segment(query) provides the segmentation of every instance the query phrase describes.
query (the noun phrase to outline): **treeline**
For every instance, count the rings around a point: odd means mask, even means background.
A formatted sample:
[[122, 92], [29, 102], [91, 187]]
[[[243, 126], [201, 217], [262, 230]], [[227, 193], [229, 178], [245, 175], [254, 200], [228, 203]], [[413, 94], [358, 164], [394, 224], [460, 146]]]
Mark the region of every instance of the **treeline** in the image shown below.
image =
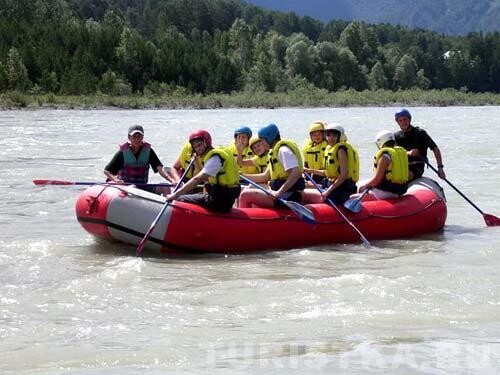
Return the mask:
[[234, 0], [0, 0], [0, 92], [13, 91], [41, 94], [88, 95], [99, 93], [116, 96], [135, 93], [161, 95], [172, 93], [203, 94], [240, 92], [286, 92], [302, 87], [313, 87], [332, 92], [343, 90], [390, 90], [454, 88], [466, 92], [500, 92], [500, 33], [472, 34], [462, 37], [446, 37], [433, 32], [393, 26], [388, 24], [372, 25], [360, 22], [335, 21], [325, 24], [308, 17], [299, 17], [292, 13], [271, 12]]

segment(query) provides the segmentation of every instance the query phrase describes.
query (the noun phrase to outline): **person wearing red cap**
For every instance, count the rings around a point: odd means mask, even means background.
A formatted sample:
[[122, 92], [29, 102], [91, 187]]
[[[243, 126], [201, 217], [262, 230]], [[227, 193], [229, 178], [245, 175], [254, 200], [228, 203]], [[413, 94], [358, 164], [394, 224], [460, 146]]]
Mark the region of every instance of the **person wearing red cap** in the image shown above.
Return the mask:
[[[167, 196], [167, 202], [175, 200], [182, 202], [195, 204], [216, 212], [230, 212], [235, 201], [240, 196], [240, 191], [238, 166], [233, 156], [224, 148], [213, 148], [210, 134], [204, 129], [191, 133], [189, 137], [189, 141], [195, 154], [201, 158], [203, 167], [200, 172], [195, 175], [177, 191]], [[189, 194], [199, 183], [205, 183], [206, 192]]]
[[149, 143], [144, 142], [144, 128], [140, 125], [134, 125], [129, 128], [128, 135], [128, 142], [122, 144], [111, 160], [106, 166], [104, 170], [104, 174], [108, 181], [120, 184], [137, 184], [140, 189], [151, 192], [168, 194], [170, 192], [164, 188], [155, 188], [138, 184], [147, 184], [149, 175], [149, 168], [151, 167], [155, 173], [159, 173], [166, 181], [173, 182], [173, 180], [165, 171], [161, 162]]

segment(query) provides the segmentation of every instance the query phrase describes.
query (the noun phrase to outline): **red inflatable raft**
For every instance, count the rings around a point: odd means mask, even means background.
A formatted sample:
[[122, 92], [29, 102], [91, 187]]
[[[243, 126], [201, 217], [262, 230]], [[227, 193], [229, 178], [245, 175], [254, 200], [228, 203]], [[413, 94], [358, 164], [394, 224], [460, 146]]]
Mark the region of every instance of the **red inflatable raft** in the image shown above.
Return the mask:
[[[306, 205], [315, 215], [317, 223], [311, 224], [297, 217], [289, 209], [272, 209], [266, 208], [234, 209], [228, 214], [217, 214], [195, 205], [175, 201], [165, 211], [146, 244], [146, 248], [167, 252], [171, 250], [182, 250], [204, 252], [221, 252], [225, 253], [288, 249], [327, 244], [360, 242], [359, 236], [332, 207], [326, 204]], [[440, 230], [445, 224], [447, 209], [441, 187], [432, 179], [422, 178], [413, 183], [406, 194], [399, 199], [374, 201], [363, 201], [361, 213], [352, 213], [341, 206], [344, 213], [368, 240], [382, 240], [415, 236]], [[137, 245], [142, 239], [165, 202], [163, 197], [128, 186], [119, 187], [115, 186], [95, 185], [84, 191], [79, 197], [76, 204], [77, 219], [88, 232], [97, 237]]]

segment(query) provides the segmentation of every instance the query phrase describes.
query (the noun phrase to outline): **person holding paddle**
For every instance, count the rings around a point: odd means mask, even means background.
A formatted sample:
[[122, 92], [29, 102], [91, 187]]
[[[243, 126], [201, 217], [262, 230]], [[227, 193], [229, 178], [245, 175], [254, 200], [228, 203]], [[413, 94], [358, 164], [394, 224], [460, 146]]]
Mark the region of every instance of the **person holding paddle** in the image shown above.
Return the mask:
[[151, 192], [167, 194], [171, 190], [167, 187], [153, 187], [143, 185], [148, 183], [149, 169], [151, 167], [155, 173], [159, 173], [164, 179], [170, 182], [174, 182], [173, 178], [164, 170], [163, 165], [149, 143], [144, 142], [144, 128], [140, 125], [132, 125], [128, 131], [128, 142], [122, 144], [111, 160], [106, 166], [104, 170], [104, 174], [108, 181], [120, 184], [124, 183], [131, 184], [138, 184], [138, 188]]
[[[239, 176], [238, 167], [232, 154], [228, 153], [226, 148], [213, 148], [211, 135], [204, 129], [191, 133], [189, 137], [189, 141], [195, 153], [202, 161], [203, 168], [178, 190], [166, 197], [168, 202], [175, 200], [182, 202], [193, 203], [216, 212], [229, 212], [240, 193]], [[205, 183], [205, 188], [206, 192], [190, 194], [187, 194], [195, 188], [199, 183]]]
[[[182, 175], [184, 176], [181, 182], [185, 183], [188, 181], [202, 169], [202, 163], [200, 157], [197, 156], [189, 142], [186, 142], [182, 147], [179, 155], [172, 165], [172, 167], [170, 170], [170, 174], [175, 181], [178, 182], [180, 181]], [[186, 169], [190, 164], [191, 160], [194, 155], [195, 157], [194, 162], [189, 170]], [[195, 187], [194, 192], [197, 192], [203, 190], [198, 187]], [[184, 174], [185, 170], [187, 172]]]
[[292, 140], [281, 140], [279, 129], [275, 124], [270, 124], [258, 130], [258, 136], [261, 141], [263, 146], [268, 153], [268, 167], [264, 172], [259, 174], [247, 175], [246, 177], [257, 183], [269, 183], [271, 190], [267, 191], [263, 191], [258, 189], [245, 189], [242, 193], [240, 199], [240, 207], [251, 207], [255, 206], [264, 207], [282, 206], [281, 199], [300, 203], [302, 200], [302, 192], [305, 187], [305, 182], [302, 176], [303, 168], [301, 153], [297, 145]]
[[323, 168], [325, 152], [327, 145], [327, 141], [325, 138], [325, 123], [321, 121], [316, 121], [309, 126], [309, 138], [305, 140], [302, 150], [302, 154], [304, 161], [304, 171], [307, 173], [313, 173], [313, 178], [315, 182], [320, 183], [322, 182], [323, 177], [312, 172], [314, 170], [318, 170]]
[[356, 183], [359, 179], [359, 158], [357, 150], [348, 142], [343, 127], [334, 123], [325, 125], [325, 135], [328, 145], [325, 150], [325, 154], [322, 169], [309, 169], [309, 172], [317, 176], [326, 177], [327, 181], [327, 189], [323, 192], [317, 189], [306, 189], [303, 194], [304, 202], [311, 203], [321, 203], [329, 199], [336, 204], [342, 204], [349, 199], [350, 195], [356, 193], [357, 189]]
[[424, 171], [425, 163], [427, 159], [427, 148], [433, 151], [438, 167], [438, 175], [441, 179], [445, 179], [446, 177], [442, 160], [442, 156], [439, 148], [426, 131], [418, 127], [411, 125], [411, 121], [412, 117], [410, 113], [407, 109], [400, 109], [395, 114], [395, 120], [401, 129], [394, 134], [396, 143], [407, 150], [409, 161], [409, 181], [413, 180], [422, 176]]
[[[374, 176], [367, 182], [359, 188], [359, 193], [363, 193], [366, 190], [370, 189], [369, 194], [374, 196], [378, 199], [386, 199], [397, 198], [406, 193], [408, 186], [408, 157], [405, 149], [396, 145], [393, 132], [383, 130], [376, 135], [375, 141], [378, 151], [375, 156], [374, 164], [375, 172]], [[353, 195], [352, 198], [354, 198], [358, 195]]]

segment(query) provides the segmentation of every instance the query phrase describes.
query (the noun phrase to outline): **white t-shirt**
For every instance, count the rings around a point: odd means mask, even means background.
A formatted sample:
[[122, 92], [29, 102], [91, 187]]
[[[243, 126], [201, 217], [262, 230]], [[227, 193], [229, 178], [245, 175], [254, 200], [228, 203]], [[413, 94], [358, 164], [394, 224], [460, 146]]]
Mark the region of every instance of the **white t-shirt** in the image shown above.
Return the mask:
[[222, 165], [220, 157], [216, 155], [214, 155], [208, 159], [201, 171], [204, 174], [214, 177], [219, 173], [222, 168]]
[[285, 145], [279, 148], [278, 153], [278, 159], [281, 163], [283, 166], [285, 171], [288, 171], [299, 166], [298, 158], [296, 156], [293, 152], [290, 147], [289, 147]]

